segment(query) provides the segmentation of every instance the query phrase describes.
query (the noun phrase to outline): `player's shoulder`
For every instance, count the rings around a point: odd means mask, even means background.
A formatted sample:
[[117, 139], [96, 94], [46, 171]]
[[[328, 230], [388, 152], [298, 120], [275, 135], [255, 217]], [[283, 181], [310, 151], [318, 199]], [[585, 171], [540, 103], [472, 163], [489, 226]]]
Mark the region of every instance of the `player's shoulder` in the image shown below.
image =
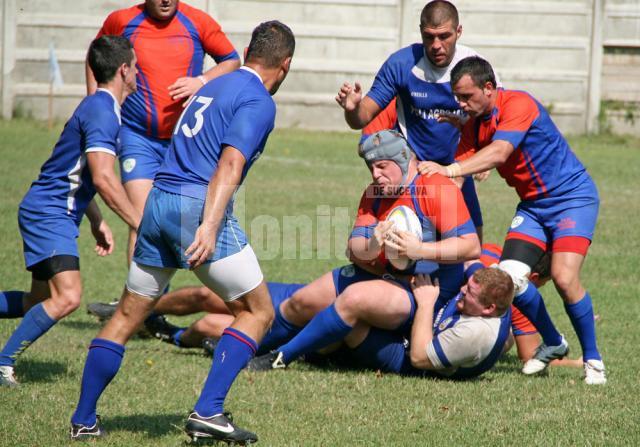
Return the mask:
[[206, 12], [193, 6], [187, 4], [181, 1], [178, 5], [178, 12], [182, 14], [188, 18], [196, 23], [196, 25], [219, 26], [215, 20]]
[[415, 183], [417, 187], [433, 187], [452, 186], [458, 189], [455, 183], [449, 178], [443, 175], [437, 173], [429, 176], [420, 174], [417, 176]]
[[454, 57], [452, 61], [452, 64], [454, 67], [456, 63], [463, 59], [468, 57], [477, 56], [482, 57], [477, 51], [470, 47], [460, 44], [456, 44], [456, 51]]
[[510, 113], [514, 112], [517, 113], [538, 112], [538, 103], [529, 93], [517, 90], [506, 90], [500, 89], [497, 91], [498, 97], [496, 103], [500, 111], [506, 111]]
[[412, 66], [416, 64], [424, 55], [424, 49], [421, 43], [414, 43], [398, 50], [391, 54], [388, 58], [386, 64], [403, 65], [408, 65]]
[[81, 102], [74, 113], [80, 120], [101, 126], [112, 124], [120, 125], [120, 115], [119, 108], [114, 97], [109, 93], [103, 90], [97, 90], [94, 94], [86, 96]]
[[120, 25], [124, 25], [132, 19], [140, 14], [144, 12], [144, 3], [125, 8], [116, 10], [110, 13], [105, 20], [105, 24], [109, 24], [115, 26]]

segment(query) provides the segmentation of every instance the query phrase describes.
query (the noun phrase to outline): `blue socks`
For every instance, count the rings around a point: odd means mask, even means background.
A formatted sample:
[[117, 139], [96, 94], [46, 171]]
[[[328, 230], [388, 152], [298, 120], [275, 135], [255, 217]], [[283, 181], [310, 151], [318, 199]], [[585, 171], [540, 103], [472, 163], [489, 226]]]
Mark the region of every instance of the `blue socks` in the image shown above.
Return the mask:
[[255, 354], [257, 347], [256, 342], [239, 330], [229, 327], [224, 332], [215, 350], [212, 366], [201, 394], [194, 408], [200, 416], [209, 417], [223, 413], [224, 402], [230, 388], [238, 374]]
[[119, 370], [125, 350], [125, 347], [117, 343], [104, 339], [96, 338], [91, 342], [84, 369], [82, 380], [81, 391], [78, 405], [72, 417], [71, 422], [75, 424], [82, 424], [88, 426], [93, 426], [96, 422], [96, 408], [98, 399]]
[[570, 318], [572, 324], [580, 342], [583, 352], [583, 359], [585, 362], [589, 360], [601, 360], [601, 356], [597, 348], [593, 307], [591, 298], [588, 291], [581, 300], [573, 304], [569, 304], [565, 303], [565, 309]]
[[15, 362], [19, 355], [41, 336], [49, 330], [56, 322], [46, 312], [41, 302], [28, 311], [20, 323], [6, 343], [3, 349], [0, 353], [0, 366], [14, 366]]
[[22, 300], [25, 292], [21, 291], [2, 291], [0, 294], [0, 319], [7, 318], [16, 318], [24, 316], [23, 304]]
[[302, 328], [291, 323], [282, 315], [279, 304], [274, 307], [275, 313], [275, 317], [272, 325], [265, 335], [260, 344], [259, 353], [266, 353], [279, 347], [290, 340], [299, 333]]
[[556, 346], [561, 344], [562, 337], [555, 327], [547, 311], [543, 300], [537, 289], [533, 284], [529, 283], [526, 290], [522, 293], [514, 298], [513, 303], [533, 324], [539, 332], [542, 337], [545, 344], [549, 346]]
[[283, 359], [286, 365], [306, 353], [312, 352], [325, 347], [331, 344], [342, 340], [353, 328], [345, 323], [338, 314], [335, 308], [335, 304], [333, 304], [316, 315], [291, 341], [281, 347], [279, 351], [283, 353]]

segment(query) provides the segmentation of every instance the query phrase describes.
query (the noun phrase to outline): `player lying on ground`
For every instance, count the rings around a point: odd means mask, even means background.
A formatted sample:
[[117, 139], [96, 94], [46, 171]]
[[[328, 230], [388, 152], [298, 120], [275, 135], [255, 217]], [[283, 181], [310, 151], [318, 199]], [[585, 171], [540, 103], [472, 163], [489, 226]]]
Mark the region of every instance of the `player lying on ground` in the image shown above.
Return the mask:
[[50, 157], [42, 167], [39, 177], [32, 185], [20, 204], [18, 216], [26, 266], [32, 275], [31, 291], [0, 291], [0, 318], [23, 318], [0, 352], [0, 386], [17, 386], [13, 368], [19, 355], [60, 320], [76, 310], [81, 302], [82, 288], [77, 241], [81, 221], [85, 213], [90, 221], [92, 234], [96, 240], [96, 252], [100, 257], [112, 254], [115, 240], [94, 199], [96, 190], [107, 205], [135, 231], [139, 224], [141, 217], [127, 198], [114, 170], [114, 164], [119, 151], [117, 140], [120, 127], [120, 106], [128, 95], [136, 89], [136, 57], [129, 41], [123, 37], [105, 36], [93, 41], [88, 51], [88, 62], [96, 76], [98, 87], [96, 93], [83, 99], [67, 123]]
[[500, 267], [511, 275], [516, 286], [515, 304], [532, 322], [540, 332], [544, 340], [534, 356], [523, 368], [525, 375], [541, 372], [552, 359], [565, 356], [568, 351], [568, 343], [555, 328], [543, 304], [536, 288], [528, 283], [527, 276], [534, 264], [549, 247], [552, 254], [551, 277], [563, 301], [583, 350], [585, 384], [606, 384], [605, 368], [597, 347], [593, 307], [590, 295], [581, 284], [580, 272], [592, 239], [598, 213], [599, 199], [595, 184], [582, 164], [574, 154], [542, 105], [525, 92], [497, 89], [493, 69], [487, 61], [477, 57], [468, 57], [459, 62], [451, 72], [451, 84], [461, 106], [472, 118], [464, 126], [460, 143], [472, 155], [462, 161], [446, 166], [431, 162], [421, 164], [421, 172], [429, 174], [436, 173], [456, 177], [482, 172], [495, 167], [508, 184], [515, 188], [521, 200], [518, 206], [506, 239]]

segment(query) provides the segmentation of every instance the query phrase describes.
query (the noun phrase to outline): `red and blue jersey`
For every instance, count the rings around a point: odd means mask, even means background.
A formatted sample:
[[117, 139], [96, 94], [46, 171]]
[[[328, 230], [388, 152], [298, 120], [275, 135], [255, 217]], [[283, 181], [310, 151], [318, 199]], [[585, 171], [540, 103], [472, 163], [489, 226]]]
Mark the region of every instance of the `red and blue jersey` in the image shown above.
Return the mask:
[[230, 59], [239, 59], [237, 53], [217, 22], [203, 11], [179, 2], [176, 14], [169, 21], [157, 21], [148, 15], [143, 4], [113, 12], [107, 17], [97, 37], [104, 35], [121, 35], [129, 39], [133, 46], [138, 60], [137, 91], [126, 99], [122, 109], [122, 118], [124, 124], [143, 134], [162, 139], [170, 138], [174, 125], [181, 113], [183, 100], [173, 100], [169, 93], [168, 87], [181, 77], [193, 77], [202, 74], [205, 53], [211, 55], [217, 63]]
[[395, 97], [369, 124], [362, 129], [360, 143], [361, 144], [371, 135], [380, 131], [393, 129], [397, 129], [397, 122], [396, 99]]
[[469, 120], [463, 128], [458, 154], [463, 157], [488, 145], [495, 140], [507, 141], [513, 145], [514, 150], [505, 163], [496, 169], [509, 185], [515, 188], [520, 198], [527, 201], [550, 197], [565, 196], [589, 179], [586, 169], [574, 154], [542, 105], [527, 93], [498, 89], [495, 106], [490, 115]]
[[[398, 206], [407, 206], [413, 210], [419, 218], [422, 225], [423, 235], [422, 242], [432, 242], [475, 232], [475, 228], [472, 222], [460, 190], [451, 180], [443, 176], [437, 174], [430, 177], [419, 175], [396, 197], [381, 196], [378, 192], [376, 185], [372, 184], [366, 189], [361, 199], [356, 219], [351, 237], [363, 237], [370, 238], [378, 222], [385, 220], [391, 211]], [[387, 264], [382, 253], [381, 258], [382, 263]]]
[[72, 219], [79, 226], [86, 209], [96, 193], [90, 170], [87, 164], [87, 154], [93, 152], [103, 152], [111, 155], [115, 158], [119, 152], [118, 137], [120, 129], [120, 106], [110, 91], [100, 88], [95, 93], [83, 99], [67, 122], [50, 157], [43, 165], [37, 180], [32, 183], [31, 187], [20, 204], [20, 208], [44, 216], [64, 216]]

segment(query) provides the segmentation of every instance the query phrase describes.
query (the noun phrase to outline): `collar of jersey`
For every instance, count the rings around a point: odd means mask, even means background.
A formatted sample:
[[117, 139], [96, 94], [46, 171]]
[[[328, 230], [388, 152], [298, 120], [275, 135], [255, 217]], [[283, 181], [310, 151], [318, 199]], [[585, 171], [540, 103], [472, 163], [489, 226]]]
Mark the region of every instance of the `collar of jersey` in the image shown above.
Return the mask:
[[120, 105], [115, 96], [111, 91], [105, 88], [97, 88], [96, 92], [101, 91], [105, 92], [110, 95], [113, 99], [115, 104], [118, 111], [119, 113], [120, 111]]
[[263, 81], [261, 77], [256, 71], [251, 68], [247, 66], [244, 65], [240, 67], [240, 70], [244, 70], [249, 72], [253, 74], [259, 79], [262, 84], [263, 82]]

